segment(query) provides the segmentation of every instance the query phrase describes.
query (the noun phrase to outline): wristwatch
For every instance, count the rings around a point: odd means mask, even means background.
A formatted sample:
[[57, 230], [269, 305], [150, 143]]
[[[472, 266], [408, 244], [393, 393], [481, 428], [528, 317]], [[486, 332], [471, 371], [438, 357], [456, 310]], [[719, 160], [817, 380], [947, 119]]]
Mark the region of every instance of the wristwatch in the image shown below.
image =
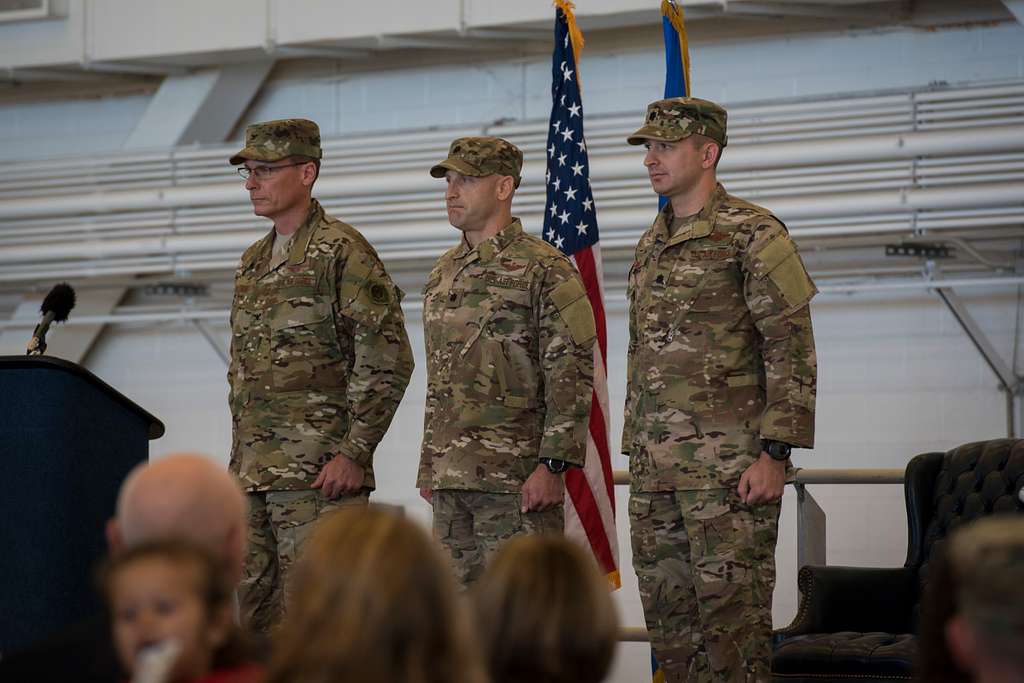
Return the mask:
[[553, 474], [560, 474], [566, 471], [569, 467], [569, 463], [564, 460], [555, 459], [547, 457], [543, 457], [538, 460]]
[[765, 439], [761, 441], [761, 445], [762, 451], [766, 452], [773, 460], [782, 461], [788, 460], [791, 454], [792, 446], [783, 442]]

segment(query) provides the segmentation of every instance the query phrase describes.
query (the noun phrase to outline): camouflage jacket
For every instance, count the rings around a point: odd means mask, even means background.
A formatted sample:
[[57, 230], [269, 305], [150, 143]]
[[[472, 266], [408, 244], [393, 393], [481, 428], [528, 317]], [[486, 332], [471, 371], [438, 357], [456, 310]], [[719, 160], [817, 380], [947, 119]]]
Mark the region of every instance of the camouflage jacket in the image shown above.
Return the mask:
[[364, 486], [374, 487], [372, 456], [389, 425], [407, 386], [414, 365], [400, 305], [402, 292], [392, 283], [374, 249], [355, 229], [328, 216], [314, 199], [308, 218], [293, 236], [287, 261], [272, 268], [273, 231], [246, 250], [235, 276], [235, 289], [231, 317], [231, 361], [228, 373], [233, 430], [230, 466], [248, 491], [309, 489], [322, 466], [340, 452], [365, 468]]
[[494, 237], [471, 249], [465, 241], [439, 258], [424, 290], [424, 325], [428, 379], [424, 434], [417, 485], [433, 489], [456, 489], [492, 492], [518, 492], [542, 456], [583, 464], [592, 394], [595, 329], [593, 313], [581, 281], [569, 259], [552, 246], [524, 232], [518, 218]]
[[816, 361], [809, 307], [815, 288], [784, 225], [766, 210], [727, 194], [720, 184], [700, 213], [690, 219], [671, 237], [672, 207], [668, 204], [638, 243], [628, 285], [629, 313], [628, 381], [622, 451], [629, 456], [633, 491], [710, 489], [736, 486], [743, 471], [760, 455], [760, 439], [772, 439], [807, 448], [813, 447]]

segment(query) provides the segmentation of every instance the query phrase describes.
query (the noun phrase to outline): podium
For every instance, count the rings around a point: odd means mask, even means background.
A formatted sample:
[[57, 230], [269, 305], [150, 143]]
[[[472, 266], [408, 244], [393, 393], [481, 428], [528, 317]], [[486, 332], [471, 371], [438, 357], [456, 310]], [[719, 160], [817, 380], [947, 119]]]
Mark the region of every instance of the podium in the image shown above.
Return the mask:
[[12, 651], [95, 614], [100, 607], [95, 580], [95, 566], [106, 555], [105, 524], [114, 513], [118, 489], [130, 469], [148, 458], [148, 442], [163, 435], [164, 427], [160, 421], [82, 367], [53, 357], [0, 356], [0, 616], [0, 652]]

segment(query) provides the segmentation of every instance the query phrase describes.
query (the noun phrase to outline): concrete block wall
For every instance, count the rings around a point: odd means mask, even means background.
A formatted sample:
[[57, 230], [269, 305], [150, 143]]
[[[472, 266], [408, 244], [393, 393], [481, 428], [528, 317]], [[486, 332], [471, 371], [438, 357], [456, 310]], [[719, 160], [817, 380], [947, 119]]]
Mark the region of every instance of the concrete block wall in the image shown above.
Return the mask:
[[[693, 93], [728, 104], [925, 86], [931, 83], [993, 82], [1024, 78], [1024, 26], [1008, 23], [934, 30], [899, 29], [829, 35], [757, 38], [694, 46], [692, 50]], [[239, 138], [246, 122], [291, 116], [316, 118], [326, 136], [487, 123], [500, 119], [545, 119], [549, 116], [550, 64], [547, 56], [436, 65], [341, 71], [331, 63], [302, 71], [286, 67], [262, 89], [234, 133]], [[135, 95], [66, 101], [0, 104], [0, 160], [117, 152], [141, 117], [148, 97]], [[586, 49], [582, 63], [585, 113], [592, 114], [638, 112], [662, 93], [664, 68], [660, 42], [647, 49], [617, 47], [612, 38], [598, 33]]]
[[[936, 31], [902, 30], [830, 36], [777, 37], [693, 47], [692, 72], [694, 94], [728, 104], [912, 87], [942, 82], [962, 84], [1024, 78], [1024, 26], [1006, 23], [995, 26]], [[326, 116], [319, 120], [326, 135], [491, 122], [500, 119], [546, 119], [550, 112], [550, 60], [534, 57], [515, 62], [492, 62], [404, 69], [391, 72], [316, 73], [267, 84], [243, 119], [247, 122], [291, 115]], [[665, 60], [659, 46], [650, 50], [602, 48], [599, 39], [587, 46], [581, 65], [586, 114], [641, 112], [648, 102], [662, 95]], [[312, 92], [318, 102], [333, 90], [336, 103], [322, 110], [313, 105]]]

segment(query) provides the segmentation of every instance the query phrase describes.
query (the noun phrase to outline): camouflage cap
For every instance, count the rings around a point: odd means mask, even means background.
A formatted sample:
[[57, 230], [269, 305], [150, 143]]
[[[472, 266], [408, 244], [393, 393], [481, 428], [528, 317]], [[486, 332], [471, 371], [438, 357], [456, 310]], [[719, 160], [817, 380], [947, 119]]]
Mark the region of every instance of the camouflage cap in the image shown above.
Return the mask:
[[292, 156], [304, 156], [316, 159], [323, 158], [320, 143], [320, 132], [316, 123], [306, 119], [282, 119], [251, 124], [246, 128], [245, 147], [229, 159], [229, 164], [240, 165], [247, 159], [259, 161], [276, 161]]
[[510, 176], [514, 178], [516, 187], [520, 185], [523, 160], [523, 155], [520, 149], [502, 138], [490, 136], [458, 138], [452, 142], [446, 159], [430, 168], [430, 175], [436, 178], [444, 177], [447, 170], [452, 170], [467, 176], [481, 177], [494, 174]]
[[681, 97], [661, 100], [651, 103], [648, 107], [644, 125], [626, 139], [630, 145], [639, 145], [651, 140], [675, 142], [695, 134], [701, 134], [717, 142], [723, 147], [727, 145], [727, 113], [725, 109], [710, 101], [696, 98]]

